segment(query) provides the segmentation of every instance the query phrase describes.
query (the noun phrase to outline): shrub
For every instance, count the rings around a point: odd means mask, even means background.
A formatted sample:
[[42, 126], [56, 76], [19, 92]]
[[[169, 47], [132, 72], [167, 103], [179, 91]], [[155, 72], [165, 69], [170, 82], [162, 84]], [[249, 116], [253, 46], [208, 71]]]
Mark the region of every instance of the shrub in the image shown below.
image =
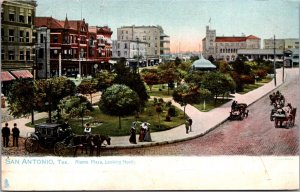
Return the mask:
[[171, 121], [171, 116], [169, 115], [167, 115], [165, 120], [169, 122]]
[[168, 110], [168, 115], [172, 116], [170, 117], [175, 117], [176, 115], [176, 110], [174, 106], [170, 106]]

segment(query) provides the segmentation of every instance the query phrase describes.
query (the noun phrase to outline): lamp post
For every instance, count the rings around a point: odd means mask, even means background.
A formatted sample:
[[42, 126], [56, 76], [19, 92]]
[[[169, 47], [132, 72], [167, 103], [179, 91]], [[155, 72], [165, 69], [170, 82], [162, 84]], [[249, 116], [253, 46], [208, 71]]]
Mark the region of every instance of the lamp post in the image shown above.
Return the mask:
[[47, 55], [47, 36], [46, 38], [47, 34], [47, 30], [46, 33], [46, 34], [44, 38], [45, 48], [45, 77], [47, 80], [48, 76], [48, 70]]
[[276, 50], [275, 45], [275, 34], [274, 37], [274, 57], [273, 61], [274, 73], [274, 84], [276, 88], [276, 60], [275, 62], [276, 58], [276, 52], [275, 48]]

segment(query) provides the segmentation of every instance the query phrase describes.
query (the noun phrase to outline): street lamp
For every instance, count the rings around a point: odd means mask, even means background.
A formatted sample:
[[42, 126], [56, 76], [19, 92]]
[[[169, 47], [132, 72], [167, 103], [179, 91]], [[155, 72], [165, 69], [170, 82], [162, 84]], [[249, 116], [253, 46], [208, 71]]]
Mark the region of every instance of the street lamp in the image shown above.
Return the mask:
[[273, 61], [274, 73], [274, 84], [276, 88], [276, 60], [275, 62], [276, 58], [276, 52], [275, 48], [276, 50], [275, 45], [275, 34], [274, 37], [274, 57]]
[[48, 71], [47, 56], [47, 36], [46, 38], [47, 34], [47, 30], [46, 32], [46, 36], [44, 37], [45, 49], [45, 77], [47, 80], [48, 76]]

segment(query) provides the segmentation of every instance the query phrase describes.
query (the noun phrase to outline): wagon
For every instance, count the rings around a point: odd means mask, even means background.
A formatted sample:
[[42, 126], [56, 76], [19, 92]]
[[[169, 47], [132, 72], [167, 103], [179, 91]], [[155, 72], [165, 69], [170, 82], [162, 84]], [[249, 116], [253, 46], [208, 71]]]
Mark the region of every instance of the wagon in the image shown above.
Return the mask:
[[35, 126], [35, 132], [29, 134], [25, 141], [25, 149], [30, 153], [32, 153], [38, 151], [38, 149], [42, 148], [47, 149], [53, 149], [54, 154], [57, 155], [59, 151], [57, 150], [56, 145], [59, 142], [65, 141], [63, 142], [65, 142], [69, 139], [66, 139], [72, 136], [72, 132], [70, 128], [64, 130], [63, 132], [62, 126], [63, 128], [62, 124], [50, 123], [43, 123]]
[[247, 117], [248, 117], [249, 110], [247, 110], [247, 104], [243, 103], [238, 103], [234, 108], [233, 107], [231, 111], [230, 112], [230, 116], [227, 118], [230, 120], [242, 120]]
[[292, 109], [290, 114], [283, 114], [277, 113], [277, 112], [273, 114], [273, 117], [275, 121], [275, 128], [280, 127], [284, 127], [288, 128], [294, 126], [295, 122], [296, 112], [297, 108], [294, 108]]

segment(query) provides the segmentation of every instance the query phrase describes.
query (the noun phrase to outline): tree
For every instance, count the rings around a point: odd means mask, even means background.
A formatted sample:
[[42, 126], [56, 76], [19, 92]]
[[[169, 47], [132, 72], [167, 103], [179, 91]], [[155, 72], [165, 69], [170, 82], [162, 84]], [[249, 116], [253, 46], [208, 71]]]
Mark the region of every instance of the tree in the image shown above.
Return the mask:
[[124, 85], [116, 84], [112, 86], [106, 89], [106, 90], [102, 95], [101, 99], [99, 103], [99, 108], [105, 113], [111, 115], [120, 117], [119, 118], [119, 128], [121, 128], [121, 118], [122, 116], [131, 115], [135, 113], [137, 111], [139, 111], [140, 105], [140, 100], [136, 92], [131, 89], [128, 86]]
[[97, 89], [102, 91], [109, 87], [113, 84], [114, 79], [116, 75], [115, 73], [111, 73], [105, 70], [104, 71], [98, 72], [95, 74], [95, 79], [96, 79], [98, 83], [97, 85]]
[[94, 79], [86, 79], [84, 80], [79, 84], [77, 88], [77, 92], [83, 94], [89, 94], [90, 96], [91, 102], [92, 104], [92, 94], [96, 93], [98, 91], [97, 87], [98, 89], [98, 81]]
[[129, 87], [137, 93], [139, 97], [141, 105], [144, 105], [145, 103], [149, 98], [145, 85], [141, 78], [140, 74], [135, 72], [134, 70], [130, 72], [130, 68], [126, 67], [124, 64], [120, 63], [118, 64], [117, 65], [115, 71], [117, 75], [116, 76], [114, 79], [114, 84], [123, 84]]
[[181, 84], [175, 89], [173, 93], [173, 97], [174, 101], [178, 102], [180, 105], [184, 107], [184, 117], [185, 115], [185, 109], [187, 104], [191, 104], [199, 103], [200, 101], [200, 93], [197, 87], [192, 87], [187, 84]]
[[[7, 100], [9, 105], [8, 106], [11, 115], [15, 117], [19, 117], [24, 116], [33, 112], [36, 107], [36, 105], [35, 100], [36, 102], [35, 95], [34, 83], [32, 80], [24, 79], [19, 79], [14, 81], [9, 89]], [[32, 116], [32, 124], [34, 123], [33, 114]]]
[[215, 61], [214, 57], [211, 55], [208, 57], [208, 60], [212, 63], [216, 62]]
[[204, 108], [203, 109], [205, 110], [205, 104], [206, 102], [205, 101], [209, 98], [211, 97], [211, 93], [208, 89], [202, 88], [199, 89], [200, 99], [203, 100], [203, 106]]
[[175, 66], [178, 67], [181, 63], [182, 62], [180, 58], [178, 57], [176, 57], [175, 60]]
[[169, 69], [162, 71], [161, 74], [160, 78], [162, 83], [168, 83], [168, 94], [169, 96], [169, 91], [170, 85], [174, 84], [173, 83], [179, 79], [179, 76], [177, 72], [176, 74], [176, 70], [172, 68], [169, 68]]
[[48, 111], [49, 117], [49, 122], [51, 122], [51, 111], [54, 110], [58, 110], [58, 107], [60, 100], [67, 96], [75, 94], [76, 86], [72, 81], [64, 77], [53, 77], [55, 78], [47, 79], [43, 79], [36, 81], [35, 86], [36, 94], [35, 92], [38, 107], [43, 111]]
[[142, 75], [144, 80], [149, 87], [151, 92], [152, 92], [152, 89], [153, 85], [159, 84], [160, 80], [160, 78], [158, 74], [156, 73], [148, 73], [150, 72], [146, 73]]

